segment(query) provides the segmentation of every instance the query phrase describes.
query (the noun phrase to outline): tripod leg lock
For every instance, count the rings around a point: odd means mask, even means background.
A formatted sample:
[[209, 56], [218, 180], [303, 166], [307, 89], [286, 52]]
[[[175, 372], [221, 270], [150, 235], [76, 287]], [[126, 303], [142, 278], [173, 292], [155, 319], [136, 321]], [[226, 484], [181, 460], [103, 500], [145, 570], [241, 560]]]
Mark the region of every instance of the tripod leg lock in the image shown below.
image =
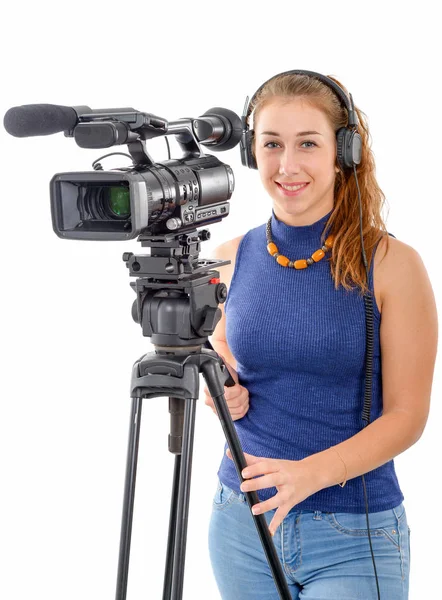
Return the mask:
[[162, 396], [182, 398], [183, 399], [199, 397], [199, 365], [186, 360], [187, 357], [162, 356], [155, 353], [150, 353], [142, 358], [134, 364], [132, 373], [130, 393], [130, 397], [147, 398], [152, 398]]

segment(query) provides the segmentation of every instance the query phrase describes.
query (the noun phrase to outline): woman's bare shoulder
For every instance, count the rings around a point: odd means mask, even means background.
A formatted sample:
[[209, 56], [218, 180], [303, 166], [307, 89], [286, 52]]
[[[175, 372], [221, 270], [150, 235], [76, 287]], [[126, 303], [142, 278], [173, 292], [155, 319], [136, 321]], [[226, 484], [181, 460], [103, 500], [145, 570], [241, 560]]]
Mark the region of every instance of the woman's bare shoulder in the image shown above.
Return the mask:
[[237, 252], [241, 241], [245, 234], [244, 234], [225, 242], [216, 247], [211, 254], [211, 257], [223, 260], [227, 260], [231, 261], [229, 265], [219, 267], [220, 277], [221, 281], [229, 287], [231, 279], [233, 275], [236, 259]]
[[221, 244], [214, 250], [213, 255], [217, 254], [221, 258], [227, 258], [231, 256], [235, 256], [241, 241], [245, 234], [239, 236], [225, 242]]
[[416, 278], [427, 277], [426, 270], [421, 257], [417, 250], [408, 244], [396, 238], [385, 235], [380, 241], [375, 255], [374, 262], [375, 276], [377, 281], [378, 291], [382, 304], [388, 294], [396, 288], [409, 285], [411, 277]]
[[391, 274], [392, 269], [398, 266], [398, 262], [401, 262], [412, 257], [417, 258], [419, 255], [417, 251], [410, 245], [392, 236], [385, 234], [379, 242], [375, 257], [375, 266], [378, 265], [379, 269], [385, 270]]

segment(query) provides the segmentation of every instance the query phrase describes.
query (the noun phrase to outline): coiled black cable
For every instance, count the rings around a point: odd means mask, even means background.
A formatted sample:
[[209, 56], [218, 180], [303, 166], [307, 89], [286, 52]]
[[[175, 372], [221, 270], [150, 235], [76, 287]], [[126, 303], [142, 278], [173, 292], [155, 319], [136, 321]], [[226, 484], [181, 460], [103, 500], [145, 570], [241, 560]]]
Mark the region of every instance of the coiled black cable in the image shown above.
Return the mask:
[[[368, 291], [364, 296], [364, 300], [366, 323], [366, 350], [365, 373], [365, 383], [364, 402], [362, 414], [362, 418], [365, 422], [363, 428], [370, 424], [371, 411], [372, 391], [373, 358], [374, 348], [374, 325], [373, 298]], [[362, 257], [366, 272], [367, 287], [369, 287], [369, 271], [365, 251], [363, 239], [362, 204], [360, 191], [356, 169], [356, 165], [352, 165], [357, 188], [359, 202], [360, 232]], [[380, 592], [376, 566], [373, 550], [369, 522], [368, 501], [364, 473], [362, 479], [365, 504], [367, 529], [370, 548], [376, 581], [378, 600], [380, 600]]]

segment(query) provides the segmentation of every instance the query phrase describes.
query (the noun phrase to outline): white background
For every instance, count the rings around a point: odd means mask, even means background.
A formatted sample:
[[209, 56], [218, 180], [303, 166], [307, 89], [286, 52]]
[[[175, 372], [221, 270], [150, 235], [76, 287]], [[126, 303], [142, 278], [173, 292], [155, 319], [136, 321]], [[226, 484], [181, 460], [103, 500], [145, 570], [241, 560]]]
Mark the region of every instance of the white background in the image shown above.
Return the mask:
[[[215, 105], [241, 113], [245, 101], [267, 77], [297, 67], [337, 76], [352, 93], [355, 102], [369, 117], [379, 183], [388, 200], [386, 218], [388, 230], [421, 253], [441, 308], [440, 242], [441, 163], [440, 76], [440, 34], [433, 2], [325, 3], [272, 2], [263, 13], [255, 6], [231, 2], [215, 5], [202, 2], [174, 3], [53, 3], [43, 0], [37, 4], [14, 2], [2, 13], [0, 113], [20, 104], [46, 103], [97, 108], [129, 106], [170, 119], [199, 116]], [[5, 599], [92, 600], [114, 598], [130, 408], [128, 393], [132, 363], [153, 348], [130, 317], [134, 295], [121, 253], [142, 249], [136, 242], [80, 242], [59, 240], [52, 231], [49, 201], [49, 181], [56, 172], [90, 170], [92, 161], [107, 151], [82, 150], [62, 135], [17, 140], [1, 130], [2, 171], [1, 268], [1, 429], [0, 596]], [[167, 398], [144, 400], [128, 595], [128, 599], [161, 598], [174, 457], [167, 450], [169, 423]], [[441, 368], [437, 362], [429, 421], [421, 441], [395, 460], [412, 533], [411, 599], [434, 598], [439, 586], [440, 488], [439, 484]], [[224, 439], [220, 424], [201, 400], [197, 409], [184, 597], [219, 598], [207, 551], [207, 530]], [[219, 244], [267, 220], [272, 208], [256, 172], [242, 168], [238, 147], [217, 156], [233, 168], [236, 180], [229, 219], [211, 227], [212, 239], [203, 246], [203, 257]], [[167, 158], [164, 140], [150, 147], [156, 161]], [[129, 163], [121, 156], [107, 162], [108, 168]]]

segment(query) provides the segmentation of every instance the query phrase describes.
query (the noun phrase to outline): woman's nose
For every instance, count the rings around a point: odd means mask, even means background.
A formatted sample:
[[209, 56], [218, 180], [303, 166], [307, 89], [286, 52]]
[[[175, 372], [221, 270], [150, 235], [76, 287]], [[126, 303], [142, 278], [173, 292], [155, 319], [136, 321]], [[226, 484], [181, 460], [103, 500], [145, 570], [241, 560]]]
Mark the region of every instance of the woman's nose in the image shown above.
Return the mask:
[[297, 153], [293, 150], [287, 148], [281, 155], [279, 173], [285, 175], [290, 175], [294, 174], [299, 173], [301, 169], [300, 166]]

